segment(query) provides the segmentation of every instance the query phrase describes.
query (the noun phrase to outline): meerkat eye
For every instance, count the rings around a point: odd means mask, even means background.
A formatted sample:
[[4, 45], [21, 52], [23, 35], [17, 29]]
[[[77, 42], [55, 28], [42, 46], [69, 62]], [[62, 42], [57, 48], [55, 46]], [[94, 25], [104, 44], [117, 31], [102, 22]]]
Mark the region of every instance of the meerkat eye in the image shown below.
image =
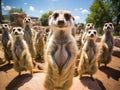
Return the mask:
[[60, 14], [56, 13], [54, 15], [54, 19], [56, 19], [59, 15]]
[[96, 34], [96, 32], [94, 31], [95, 36]]
[[30, 21], [30, 17], [28, 20]]
[[107, 26], [107, 24], [104, 25]]
[[89, 35], [91, 32], [92, 31], [88, 31]]
[[7, 25], [4, 26], [7, 27]]
[[89, 26], [90, 26], [90, 24], [86, 25]]
[[108, 24], [111, 26], [112, 26], [112, 24]]
[[71, 15], [67, 13], [65, 14], [64, 15], [64, 16], [66, 20], [70, 20]]
[[13, 33], [15, 30], [16, 29], [13, 29]]
[[18, 31], [21, 31], [21, 29], [18, 29]]

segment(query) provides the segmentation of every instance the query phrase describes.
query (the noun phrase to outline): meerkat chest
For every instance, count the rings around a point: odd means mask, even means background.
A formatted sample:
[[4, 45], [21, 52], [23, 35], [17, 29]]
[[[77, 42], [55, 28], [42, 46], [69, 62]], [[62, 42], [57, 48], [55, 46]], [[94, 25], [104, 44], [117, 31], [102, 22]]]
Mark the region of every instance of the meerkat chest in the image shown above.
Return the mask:
[[10, 39], [10, 37], [9, 33], [4, 32], [2, 36], [2, 41], [3, 47], [7, 47], [7, 44]]
[[61, 66], [64, 65], [68, 57], [68, 53], [66, 49], [67, 46], [65, 45], [59, 45], [58, 44], [57, 49], [55, 53], [55, 57], [56, 63], [59, 65], [57, 66]]
[[92, 42], [93, 43], [89, 43], [87, 47], [86, 52], [90, 61], [95, 57], [96, 53], [96, 45]]
[[28, 27], [26, 27], [24, 31], [24, 39], [26, 40], [30, 40], [32, 37], [32, 32], [30, 28]]
[[107, 44], [110, 50], [111, 49], [113, 48], [114, 41], [113, 40], [113, 36], [110, 34], [106, 34], [103, 38], [103, 39]]
[[23, 44], [25, 43], [20, 40], [16, 40], [14, 43], [14, 47], [13, 45], [14, 49], [14, 52], [17, 58], [21, 58], [20, 57], [23, 52], [25, 48], [24, 46], [26, 46]]

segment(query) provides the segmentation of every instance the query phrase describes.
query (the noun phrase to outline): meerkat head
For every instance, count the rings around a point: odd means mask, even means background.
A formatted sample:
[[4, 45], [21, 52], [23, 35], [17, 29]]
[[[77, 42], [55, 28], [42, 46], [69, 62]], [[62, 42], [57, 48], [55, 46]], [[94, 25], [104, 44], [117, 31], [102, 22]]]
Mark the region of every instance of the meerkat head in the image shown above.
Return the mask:
[[1, 27], [3, 32], [6, 31], [10, 31], [10, 28], [8, 24], [2, 24]]
[[14, 38], [19, 37], [23, 37], [24, 34], [23, 29], [24, 28], [18, 27], [13, 27], [12, 32], [11, 33]]
[[97, 38], [97, 31], [93, 29], [89, 29], [91, 30], [88, 30], [86, 36], [88, 40], [96, 40]]
[[32, 23], [32, 21], [30, 17], [26, 17], [23, 19], [23, 23], [28, 25], [28, 24]]
[[105, 23], [103, 29], [104, 32], [110, 32], [114, 30], [114, 27], [112, 23]]
[[74, 26], [74, 18], [69, 11], [61, 10], [56, 10], [58, 11], [54, 11], [52, 15], [50, 15], [49, 20], [49, 25], [54, 31], [54, 29], [57, 30], [65, 30], [63, 31], [68, 30], [69, 30], [73, 28]]
[[85, 30], [94, 29], [94, 24], [92, 23], [87, 23], [85, 27]]

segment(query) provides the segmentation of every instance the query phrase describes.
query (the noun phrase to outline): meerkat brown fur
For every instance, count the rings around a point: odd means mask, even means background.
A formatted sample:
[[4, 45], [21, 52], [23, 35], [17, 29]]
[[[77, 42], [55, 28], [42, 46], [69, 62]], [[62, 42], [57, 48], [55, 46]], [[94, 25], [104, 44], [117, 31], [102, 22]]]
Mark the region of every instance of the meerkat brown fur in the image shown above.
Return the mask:
[[114, 44], [114, 39], [112, 33], [112, 32], [114, 29], [114, 27], [112, 23], [105, 23], [103, 29], [104, 33], [101, 40], [100, 45], [100, 46], [97, 58], [98, 62], [98, 63], [99, 68], [101, 63], [102, 63], [106, 66], [109, 62], [110, 64], [110, 62], [112, 58], [112, 52]]
[[92, 78], [92, 76], [97, 70], [96, 59], [97, 51], [96, 42], [97, 34], [96, 30], [95, 30], [91, 29], [93, 30], [88, 30], [86, 34], [86, 41], [82, 49], [80, 60], [78, 67], [78, 73], [80, 76], [80, 77], [84, 74], [90, 74], [91, 76]]
[[69, 11], [61, 10], [56, 10], [58, 11], [54, 11], [52, 15], [49, 18], [49, 25], [53, 31], [52, 35], [50, 37], [45, 54], [45, 58], [47, 63], [46, 71], [46, 75], [44, 83], [44, 86], [46, 90], [69, 90], [72, 84], [73, 79], [74, 75], [75, 66], [75, 62], [77, 54], [77, 47], [76, 42], [72, 34], [72, 29], [74, 26], [74, 19], [70, 12]]
[[26, 42], [23, 38], [24, 33], [22, 28], [20, 27], [15, 27], [13, 28], [11, 33], [13, 37], [12, 50], [14, 61], [13, 59], [14, 63], [14, 68], [18, 73], [19, 71], [19, 75], [20, 75], [22, 71], [26, 71], [29, 70], [32, 75], [34, 72], [40, 72], [40, 70], [34, 69], [33, 68], [33, 64], [31, 55], [29, 51], [28, 46]]
[[33, 33], [33, 29], [31, 29], [31, 25], [32, 21], [31, 18], [27, 17], [25, 17], [23, 21], [24, 25], [24, 38], [28, 45], [30, 53], [31, 53], [32, 58], [35, 58], [36, 54], [35, 48], [34, 45]]
[[2, 27], [2, 43], [4, 52], [4, 56], [5, 58], [9, 63], [10, 65], [10, 60], [14, 59], [13, 58], [11, 49], [11, 45], [12, 37], [10, 33], [10, 28], [8, 24], [3, 24], [1, 25]]

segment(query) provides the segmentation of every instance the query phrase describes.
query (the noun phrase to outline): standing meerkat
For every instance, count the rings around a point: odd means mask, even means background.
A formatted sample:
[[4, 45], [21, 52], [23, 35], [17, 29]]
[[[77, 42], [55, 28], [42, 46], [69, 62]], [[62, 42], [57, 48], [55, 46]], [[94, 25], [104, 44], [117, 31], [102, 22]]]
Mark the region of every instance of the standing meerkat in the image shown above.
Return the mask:
[[49, 25], [51, 28], [53, 32], [49, 38], [49, 39], [45, 54], [45, 58], [47, 66], [46, 69], [46, 75], [44, 83], [44, 86], [46, 90], [69, 90], [72, 84], [73, 78], [74, 76], [75, 64], [77, 53], [77, 47], [75, 39], [72, 34], [72, 29], [74, 26], [74, 19], [70, 12], [68, 11], [60, 10], [56, 10], [58, 11], [54, 11], [52, 15], [50, 16], [49, 21]]
[[31, 25], [32, 21], [31, 18], [27, 17], [25, 17], [23, 21], [24, 25], [24, 38], [28, 45], [30, 53], [31, 53], [32, 58], [35, 58], [36, 54], [35, 48], [34, 45], [33, 34], [33, 30], [31, 29]]
[[[43, 41], [44, 37], [44, 33], [43, 29], [41, 30], [36, 33], [35, 40], [35, 44], [36, 54], [36, 58], [41, 58], [43, 60], [44, 58], [44, 39]], [[41, 61], [43, 62], [45, 61]]]
[[11, 43], [12, 37], [10, 33], [10, 28], [8, 24], [2, 24], [2, 44], [4, 52], [4, 56], [5, 58], [9, 63], [10, 65], [10, 60], [14, 59], [13, 58], [11, 48]]
[[14, 61], [13, 59], [14, 63], [14, 68], [18, 73], [19, 71], [19, 74], [20, 76], [22, 71], [26, 71], [29, 70], [32, 75], [34, 72], [40, 72], [42, 71], [33, 68], [34, 65], [33, 64], [31, 54], [30, 54], [28, 46], [26, 42], [23, 38], [24, 33], [22, 28], [20, 27], [14, 27], [12, 30], [11, 35], [12, 33], [13, 39], [12, 46], [12, 50]]
[[82, 41], [82, 44], [83, 46], [86, 40], [87, 35], [86, 37], [86, 35], [88, 30], [93, 29], [94, 29], [94, 24], [92, 23], [87, 23], [85, 27], [85, 30], [82, 36], [81, 43]]
[[110, 63], [112, 56], [112, 52], [114, 45], [114, 39], [112, 33], [112, 32], [114, 29], [114, 27], [112, 23], [105, 23], [103, 29], [104, 33], [101, 40], [100, 45], [100, 46], [97, 58], [98, 62], [98, 63], [99, 68], [101, 63], [102, 63], [106, 66], [109, 62]]
[[78, 67], [78, 73], [80, 76], [80, 77], [84, 74], [90, 74], [92, 78], [92, 75], [97, 71], [96, 58], [97, 52], [97, 48], [96, 44], [97, 34], [96, 30], [91, 29], [93, 30], [88, 30], [86, 34], [86, 41], [82, 49], [81, 54], [80, 61]]

